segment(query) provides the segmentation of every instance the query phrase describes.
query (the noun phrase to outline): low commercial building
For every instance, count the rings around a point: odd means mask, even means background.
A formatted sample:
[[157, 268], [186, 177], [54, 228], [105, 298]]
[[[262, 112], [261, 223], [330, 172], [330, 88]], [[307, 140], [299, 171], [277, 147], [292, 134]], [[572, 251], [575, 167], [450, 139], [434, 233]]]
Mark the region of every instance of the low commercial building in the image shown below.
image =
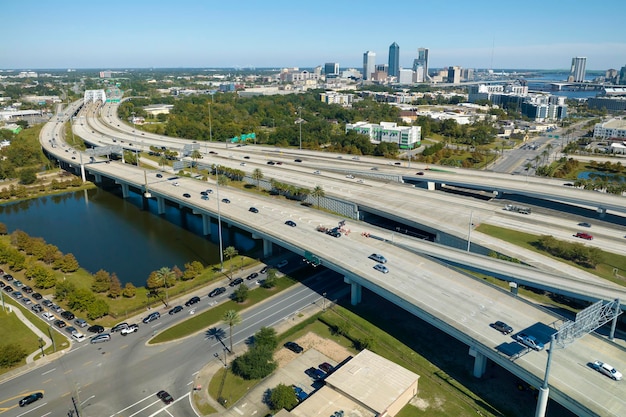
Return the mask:
[[362, 121], [352, 124], [346, 124], [346, 133], [351, 130], [368, 136], [371, 142], [377, 144], [383, 142], [388, 142], [395, 143], [402, 149], [412, 149], [421, 144], [421, 126], [399, 126], [394, 122], [382, 122], [379, 124], [374, 124]]
[[394, 416], [417, 395], [419, 375], [400, 366], [368, 350], [364, 350], [338, 368], [324, 380], [326, 385], [314, 392], [311, 396], [290, 412], [284, 411], [277, 415], [285, 416], [306, 417], [349, 416], [356, 415], [363, 417]]
[[626, 120], [619, 118], [615, 118], [608, 121], [601, 123], [597, 123], [594, 127], [593, 137], [596, 139], [614, 139], [620, 142], [624, 141], [626, 138]]
[[155, 116], [159, 114], [169, 114], [170, 110], [175, 106], [168, 104], [155, 104], [153, 105], [149, 105], [144, 107], [145, 112], [150, 115]]

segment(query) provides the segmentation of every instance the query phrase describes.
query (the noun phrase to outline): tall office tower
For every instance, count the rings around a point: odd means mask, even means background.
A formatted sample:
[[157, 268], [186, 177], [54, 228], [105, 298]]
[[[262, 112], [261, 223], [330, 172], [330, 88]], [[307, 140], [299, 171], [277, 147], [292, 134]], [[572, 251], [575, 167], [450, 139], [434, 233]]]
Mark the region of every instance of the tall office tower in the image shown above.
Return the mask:
[[455, 66], [451, 67], [448, 67], [448, 73], [447, 82], [450, 83], [455, 84], [459, 84], [461, 80], [461, 67]]
[[388, 65], [388, 75], [393, 76], [397, 78], [399, 77], [399, 72], [400, 68], [399, 63], [400, 48], [396, 42], [392, 43], [389, 48]]
[[413, 65], [413, 70], [418, 72], [418, 67], [422, 67], [423, 77], [419, 82], [429, 80], [428, 69], [428, 58], [429, 50], [426, 48], [418, 48], [418, 57], [414, 60]]
[[623, 66], [620, 70], [618, 78], [616, 83], [620, 85], [626, 85], [626, 66]]
[[325, 63], [324, 67], [324, 71], [325, 75], [335, 75], [335, 76], [339, 74], [339, 63]]
[[568, 79], [574, 82], [584, 82], [586, 66], [586, 57], [576, 57], [572, 59], [571, 70], [570, 75]]
[[366, 51], [363, 56], [363, 80], [371, 80], [372, 75], [375, 71], [375, 62], [376, 54], [370, 51]]

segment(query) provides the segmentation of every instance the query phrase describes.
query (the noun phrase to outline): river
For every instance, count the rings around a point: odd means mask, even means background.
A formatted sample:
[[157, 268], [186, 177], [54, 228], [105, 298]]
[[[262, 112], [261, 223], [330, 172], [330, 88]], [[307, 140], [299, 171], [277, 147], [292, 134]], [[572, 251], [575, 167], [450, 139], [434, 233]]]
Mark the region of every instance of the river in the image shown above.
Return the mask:
[[[217, 222], [211, 224], [211, 236], [201, 236], [202, 226], [200, 218], [171, 206], [167, 206], [165, 215], [156, 215], [156, 200], [150, 200], [149, 211], [141, 210], [141, 196], [132, 193], [127, 200], [114, 193], [99, 188], [44, 197], [25, 201], [0, 205], [0, 222], [5, 223], [9, 231], [22, 230], [33, 237], [41, 237], [48, 243], [57, 246], [63, 254], [72, 253], [83, 268], [93, 273], [103, 269], [111, 273], [115, 272], [122, 283], [130, 282], [137, 286], [143, 286], [151, 272], [165, 266], [170, 267], [177, 266], [183, 271], [185, 263], [197, 260], [206, 265], [220, 263]], [[249, 234], [234, 228], [222, 227], [223, 247], [235, 246], [240, 253], [254, 250], [256, 246]]]

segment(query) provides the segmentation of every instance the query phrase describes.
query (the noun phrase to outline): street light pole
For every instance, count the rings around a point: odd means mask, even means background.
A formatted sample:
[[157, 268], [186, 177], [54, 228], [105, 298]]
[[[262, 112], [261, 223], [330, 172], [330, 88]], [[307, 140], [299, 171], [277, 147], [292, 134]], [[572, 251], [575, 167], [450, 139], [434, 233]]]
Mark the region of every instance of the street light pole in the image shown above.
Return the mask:
[[301, 114], [302, 106], [298, 107], [299, 115], [299, 149], [302, 150], [302, 121]]
[[223, 245], [222, 241], [221, 218], [220, 206], [219, 187], [219, 169], [218, 171], [219, 166], [214, 167], [216, 171], [217, 197], [218, 220], [218, 234], [219, 244], [220, 262], [221, 266], [220, 271], [223, 271]]

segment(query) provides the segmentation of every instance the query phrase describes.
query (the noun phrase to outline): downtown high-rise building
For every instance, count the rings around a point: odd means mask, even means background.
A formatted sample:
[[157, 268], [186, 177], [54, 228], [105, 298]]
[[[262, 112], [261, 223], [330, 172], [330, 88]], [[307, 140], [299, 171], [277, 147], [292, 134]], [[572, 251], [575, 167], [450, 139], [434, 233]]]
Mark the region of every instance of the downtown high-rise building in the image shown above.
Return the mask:
[[571, 69], [570, 74], [567, 81], [574, 82], [584, 82], [585, 77], [586, 65], [586, 57], [576, 57], [572, 58]]
[[375, 72], [375, 64], [376, 54], [371, 51], [366, 51], [363, 56], [363, 80], [371, 80], [372, 76]]
[[325, 63], [324, 68], [324, 74], [327, 76], [335, 76], [339, 75], [339, 63], [332, 62], [334, 63]]
[[413, 66], [413, 71], [419, 74], [423, 74], [416, 79], [417, 82], [423, 82], [429, 80], [428, 69], [428, 58], [429, 50], [426, 48], [418, 48], [418, 55], [416, 59], [414, 59]]
[[389, 49], [388, 62], [388, 75], [398, 78], [399, 76], [399, 72], [400, 68], [399, 63], [400, 48], [396, 42], [395, 42], [390, 45]]

